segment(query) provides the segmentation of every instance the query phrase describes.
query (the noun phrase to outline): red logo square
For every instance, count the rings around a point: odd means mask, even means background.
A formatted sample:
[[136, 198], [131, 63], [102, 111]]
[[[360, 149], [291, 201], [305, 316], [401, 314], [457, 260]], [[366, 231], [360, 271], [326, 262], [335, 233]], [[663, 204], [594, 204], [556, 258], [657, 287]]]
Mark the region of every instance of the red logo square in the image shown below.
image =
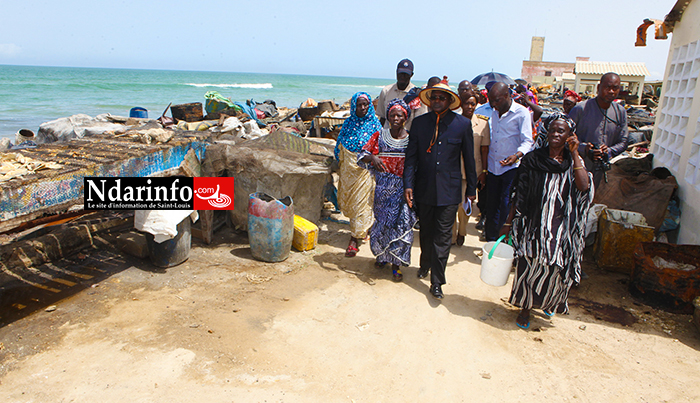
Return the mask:
[[234, 210], [234, 177], [194, 177], [194, 197], [194, 210]]

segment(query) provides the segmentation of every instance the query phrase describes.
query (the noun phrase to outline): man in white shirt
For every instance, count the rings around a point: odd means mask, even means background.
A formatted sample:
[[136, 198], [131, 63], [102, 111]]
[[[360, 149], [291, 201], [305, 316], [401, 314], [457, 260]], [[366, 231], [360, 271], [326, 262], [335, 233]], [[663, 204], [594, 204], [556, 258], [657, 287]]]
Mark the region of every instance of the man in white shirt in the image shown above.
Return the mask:
[[[417, 87], [410, 82], [414, 67], [412, 61], [408, 59], [403, 59], [398, 63], [396, 73], [397, 82], [393, 84], [384, 87], [377, 98], [377, 106], [375, 109], [380, 121], [385, 128], [389, 128], [389, 123], [386, 114], [386, 110], [389, 102], [396, 98], [403, 99], [413, 87]], [[409, 131], [414, 115], [413, 112], [404, 125], [405, 129]]]
[[532, 131], [532, 121], [529, 111], [521, 105], [513, 101], [508, 86], [503, 83], [496, 83], [490, 88], [488, 96], [490, 105], [493, 109], [490, 121], [490, 132], [491, 138], [488, 159], [487, 192], [487, 210], [485, 234], [486, 241], [495, 241], [505, 221], [510, 209], [510, 191], [512, 182], [516, 175], [520, 160], [531, 148], [533, 144]]

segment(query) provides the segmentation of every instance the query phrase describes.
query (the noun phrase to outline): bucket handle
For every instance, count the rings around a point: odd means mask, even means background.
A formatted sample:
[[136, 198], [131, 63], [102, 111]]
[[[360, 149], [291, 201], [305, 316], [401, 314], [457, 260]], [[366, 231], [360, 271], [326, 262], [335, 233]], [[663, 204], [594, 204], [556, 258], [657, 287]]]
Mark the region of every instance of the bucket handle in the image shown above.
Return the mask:
[[497, 239], [490, 251], [488, 257], [489, 260], [493, 258], [492, 257], [496, 249], [499, 244], [506, 236], [507, 235], [503, 235]]

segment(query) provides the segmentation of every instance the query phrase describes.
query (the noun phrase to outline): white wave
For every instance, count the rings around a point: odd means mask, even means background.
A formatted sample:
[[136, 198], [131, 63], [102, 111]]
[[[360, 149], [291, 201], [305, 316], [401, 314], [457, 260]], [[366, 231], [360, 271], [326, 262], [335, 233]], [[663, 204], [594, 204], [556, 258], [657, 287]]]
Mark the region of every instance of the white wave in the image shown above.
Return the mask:
[[199, 87], [207, 87], [230, 88], [239, 88], [262, 89], [272, 89], [273, 85], [270, 83], [262, 83], [258, 84], [248, 83], [239, 84], [235, 83], [231, 84], [221, 84], [201, 83], [203, 84], [197, 83], [185, 83], [184, 85]]
[[367, 88], [384, 88], [384, 86], [382, 85], [370, 85], [352, 84], [326, 84], [329, 86], [345, 87], [360, 88], [366, 87]]

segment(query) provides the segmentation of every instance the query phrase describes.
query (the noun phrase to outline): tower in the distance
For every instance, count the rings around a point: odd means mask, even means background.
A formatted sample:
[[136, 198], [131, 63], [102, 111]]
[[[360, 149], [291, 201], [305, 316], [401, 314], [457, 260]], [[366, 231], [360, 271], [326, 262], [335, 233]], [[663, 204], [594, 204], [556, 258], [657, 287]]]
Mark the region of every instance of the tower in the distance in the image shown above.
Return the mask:
[[543, 51], [545, 38], [541, 37], [533, 36], [531, 46], [530, 56], [529, 61], [543, 61]]

